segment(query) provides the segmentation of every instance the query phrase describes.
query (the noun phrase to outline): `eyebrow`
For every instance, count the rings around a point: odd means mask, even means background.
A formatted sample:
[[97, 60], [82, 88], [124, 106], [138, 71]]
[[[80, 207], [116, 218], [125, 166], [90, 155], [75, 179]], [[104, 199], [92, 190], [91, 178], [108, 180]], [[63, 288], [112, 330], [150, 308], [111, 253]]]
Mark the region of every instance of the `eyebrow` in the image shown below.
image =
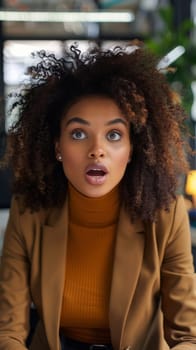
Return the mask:
[[[90, 123], [84, 119], [79, 117], [74, 117], [70, 119], [69, 119], [66, 124], [66, 126], [70, 125], [72, 123], [79, 123], [85, 125], [90, 125]], [[121, 118], [117, 118], [113, 119], [106, 123], [106, 125], [111, 125], [119, 123], [125, 124], [123, 125], [127, 126], [127, 121]]]
[[78, 117], [74, 117], [70, 119], [69, 119], [66, 124], [66, 126], [67, 126], [72, 123], [78, 123], [86, 125], [89, 125], [90, 123], [84, 119]]
[[111, 125], [115, 124], [120, 123], [124, 124], [126, 127], [128, 123], [127, 122], [127, 121], [121, 118], [116, 118], [112, 120], [107, 123], [106, 125]]

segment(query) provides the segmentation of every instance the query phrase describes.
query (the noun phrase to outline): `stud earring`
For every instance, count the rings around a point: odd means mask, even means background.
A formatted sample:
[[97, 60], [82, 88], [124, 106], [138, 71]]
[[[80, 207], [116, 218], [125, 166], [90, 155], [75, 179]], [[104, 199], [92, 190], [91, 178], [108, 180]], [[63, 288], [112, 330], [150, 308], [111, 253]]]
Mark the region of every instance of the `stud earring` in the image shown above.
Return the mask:
[[62, 161], [62, 157], [59, 153], [59, 155], [57, 155], [57, 159], [58, 161]]

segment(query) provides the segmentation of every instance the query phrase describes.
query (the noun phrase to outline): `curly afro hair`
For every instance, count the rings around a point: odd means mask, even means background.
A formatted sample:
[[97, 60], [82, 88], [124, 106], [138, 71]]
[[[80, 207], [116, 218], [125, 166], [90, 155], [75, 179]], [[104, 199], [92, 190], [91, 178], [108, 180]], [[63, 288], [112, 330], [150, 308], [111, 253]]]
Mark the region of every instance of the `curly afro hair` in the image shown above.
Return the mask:
[[122, 200], [133, 219], [137, 216], [144, 220], [154, 220], [158, 209], [168, 210], [171, 201], [175, 198], [179, 175], [186, 171], [188, 167], [184, 150], [183, 124], [186, 117], [179, 100], [169, 85], [164, 75], [156, 69], [158, 58], [143, 47], [131, 50], [131, 46], [126, 48], [118, 47], [112, 50], [105, 50], [95, 47], [82, 54], [76, 45], [72, 45], [60, 59], [53, 54], [48, 54], [44, 51], [37, 52], [39, 63], [29, 68], [30, 81], [23, 85], [19, 93], [15, 95], [15, 100], [11, 108], [17, 115], [17, 119], [14, 125], [9, 130], [6, 156], [13, 169], [13, 193], [17, 196], [22, 195], [25, 207], [35, 211], [41, 208], [61, 207], [66, 197], [67, 187], [67, 180], [62, 170], [62, 166], [56, 159], [54, 144], [60, 134], [60, 121], [66, 110], [76, 101], [83, 96], [91, 94], [107, 96], [113, 99], [130, 123], [130, 139], [133, 146], [132, 160], [128, 165], [122, 181]]

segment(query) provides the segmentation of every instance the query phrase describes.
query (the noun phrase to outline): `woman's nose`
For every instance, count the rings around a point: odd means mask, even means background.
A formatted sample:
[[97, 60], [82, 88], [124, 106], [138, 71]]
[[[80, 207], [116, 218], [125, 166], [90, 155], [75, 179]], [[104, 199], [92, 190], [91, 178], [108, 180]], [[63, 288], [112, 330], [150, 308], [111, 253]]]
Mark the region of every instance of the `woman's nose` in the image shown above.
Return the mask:
[[93, 145], [89, 151], [88, 156], [88, 157], [92, 159], [96, 159], [103, 158], [105, 156], [105, 152], [103, 148], [104, 147], [100, 147], [102, 146], [95, 144], [97, 145]]

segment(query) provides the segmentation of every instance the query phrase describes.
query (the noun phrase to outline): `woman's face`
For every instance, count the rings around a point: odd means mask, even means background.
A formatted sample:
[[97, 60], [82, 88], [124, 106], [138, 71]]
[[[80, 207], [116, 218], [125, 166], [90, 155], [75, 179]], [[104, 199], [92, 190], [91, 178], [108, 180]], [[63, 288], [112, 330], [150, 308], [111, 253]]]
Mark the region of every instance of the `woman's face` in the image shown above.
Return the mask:
[[81, 193], [89, 197], [99, 197], [108, 193], [121, 181], [130, 158], [131, 150], [129, 131], [130, 126], [115, 102], [110, 98], [99, 96], [87, 96], [82, 98], [72, 105], [66, 113], [61, 122], [61, 130], [59, 139], [56, 143], [56, 149], [57, 159], [60, 154], [64, 172], [70, 183]]

